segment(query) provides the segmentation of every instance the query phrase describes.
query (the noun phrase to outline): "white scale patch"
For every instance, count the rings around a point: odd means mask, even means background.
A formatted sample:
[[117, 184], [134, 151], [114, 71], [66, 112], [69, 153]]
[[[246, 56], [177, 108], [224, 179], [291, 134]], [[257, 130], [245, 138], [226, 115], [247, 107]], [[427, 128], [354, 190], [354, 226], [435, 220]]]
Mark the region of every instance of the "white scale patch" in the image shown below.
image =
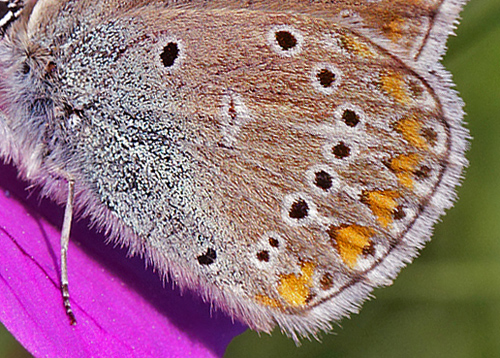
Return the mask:
[[235, 145], [238, 139], [238, 135], [244, 125], [251, 121], [251, 117], [248, 109], [244, 103], [240, 95], [233, 93], [231, 93], [223, 97], [221, 112], [221, 120], [223, 139], [223, 144], [229, 147], [231, 147]]

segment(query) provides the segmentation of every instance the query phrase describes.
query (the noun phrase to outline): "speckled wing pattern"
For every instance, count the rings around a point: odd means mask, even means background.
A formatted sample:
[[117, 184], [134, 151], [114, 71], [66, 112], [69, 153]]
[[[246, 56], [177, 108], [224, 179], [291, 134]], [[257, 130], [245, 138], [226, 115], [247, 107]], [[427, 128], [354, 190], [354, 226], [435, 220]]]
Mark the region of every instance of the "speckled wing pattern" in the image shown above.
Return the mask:
[[[34, 43], [50, 50], [52, 63], [49, 79], [61, 120], [54, 122], [51, 134], [59, 136], [44, 158], [47, 173], [56, 167], [76, 178], [76, 204], [108, 230], [113, 238], [146, 257], [183, 287], [193, 287], [256, 330], [269, 331], [277, 324], [294, 338], [330, 328], [331, 323], [356, 311], [375, 287], [390, 284], [402, 267], [412, 260], [431, 234], [432, 225], [452, 204], [465, 160], [467, 131], [462, 127], [462, 102], [452, 89], [449, 75], [438, 62], [444, 52], [445, 42], [465, 1], [177, 1], [68, 1], [61, 3], [42, 0], [32, 15], [27, 29]], [[70, 161], [58, 155], [62, 148], [73, 157]], [[57, 181], [44, 180], [48, 193]]]

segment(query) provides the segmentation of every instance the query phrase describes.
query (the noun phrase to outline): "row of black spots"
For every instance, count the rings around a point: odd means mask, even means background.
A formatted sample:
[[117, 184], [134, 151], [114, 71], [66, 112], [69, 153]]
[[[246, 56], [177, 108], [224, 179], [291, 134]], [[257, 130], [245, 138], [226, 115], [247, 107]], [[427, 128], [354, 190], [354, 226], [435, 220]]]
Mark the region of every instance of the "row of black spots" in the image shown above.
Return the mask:
[[271, 259], [271, 255], [276, 255], [279, 251], [282, 245], [282, 237], [275, 233], [267, 233], [263, 239], [260, 243], [260, 249], [256, 253], [256, 258], [259, 262], [264, 263], [268, 263]]
[[[299, 32], [288, 26], [284, 25], [276, 27], [273, 31], [272, 40], [272, 47], [280, 54], [288, 57], [300, 52], [302, 46], [303, 38]], [[316, 66], [313, 73], [313, 85], [322, 93], [330, 94], [339, 82], [340, 75], [340, 71], [330, 64], [321, 64]], [[165, 44], [160, 55], [161, 62], [165, 68], [170, 68], [174, 66], [178, 60], [181, 54], [181, 48], [179, 42], [172, 40]]]
[[339, 85], [342, 77], [341, 72], [339, 69], [331, 64], [325, 63], [315, 65], [311, 78], [313, 86], [317, 91], [326, 95], [331, 95], [334, 91]]
[[282, 218], [284, 222], [292, 226], [306, 226], [312, 223], [316, 220], [318, 216], [317, 209], [316, 205], [310, 196], [304, 193], [295, 193], [286, 196], [282, 205]]
[[366, 114], [354, 104], [348, 103], [344, 103], [336, 108], [333, 113], [333, 126], [337, 132], [337, 139], [332, 139], [325, 147], [324, 155], [329, 161], [337, 164], [342, 163], [352, 163], [360, 152], [361, 147], [367, 147], [371, 141], [370, 135], [366, 130]]
[[332, 154], [338, 159], [343, 159], [348, 158], [351, 154], [351, 150], [350, 146], [343, 141], [341, 140], [336, 144], [332, 146]]
[[159, 55], [162, 67], [168, 70], [171, 70], [177, 67], [181, 61], [181, 59], [185, 57], [185, 48], [182, 43], [179, 39], [171, 38], [167, 38], [164, 42], [163, 46]]
[[347, 160], [351, 161], [352, 157], [358, 152], [358, 145], [355, 143], [365, 143], [367, 138], [367, 134], [365, 131], [365, 114], [354, 105], [350, 104], [345, 104], [340, 106], [334, 111], [333, 116], [334, 127], [338, 130], [341, 130], [344, 134], [339, 136], [338, 140], [333, 140], [327, 145], [324, 153], [327, 159], [336, 163], [339, 163]]
[[[283, 245], [281, 236], [275, 233], [266, 234], [264, 242], [261, 242], [260, 248], [255, 255], [257, 260], [260, 262], [266, 263], [270, 261], [271, 257], [271, 251], [273, 254], [277, 254], [282, 246]], [[207, 266], [213, 264], [217, 259], [217, 253], [215, 249], [210, 246], [205, 253], [197, 257], [198, 264]]]
[[323, 194], [329, 194], [335, 191], [339, 190], [341, 185], [337, 174], [334, 169], [326, 165], [316, 165], [307, 170], [306, 175], [306, 183], [316, 191], [316, 193]]
[[[290, 57], [299, 54], [303, 49], [304, 38], [302, 34], [291, 26], [286, 25], [274, 26], [268, 36], [268, 38], [272, 49], [281, 56]], [[314, 67], [312, 75], [312, 82], [314, 87], [320, 92], [327, 94], [331, 94], [338, 84], [341, 76], [340, 71], [331, 64], [319, 64]]]
[[160, 53], [160, 57], [164, 66], [168, 68], [168, 67], [172, 67], [175, 63], [179, 56], [179, 47], [177, 43], [173, 42], [170, 42], [165, 45], [161, 54]]
[[216, 249], [209, 247], [205, 253], [197, 257], [197, 259], [200, 265], [207, 265], [207, 266], [212, 264], [216, 261], [217, 257]]
[[298, 31], [292, 27], [287, 25], [278, 25], [280, 26], [275, 26], [269, 31], [268, 36], [268, 41], [271, 48], [279, 55], [285, 57], [290, 57], [298, 54], [302, 51], [304, 39], [302, 34]]
[[323, 154], [327, 161], [335, 165], [344, 164], [349, 164], [354, 162], [359, 153], [359, 149], [357, 143], [361, 140], [355, 135], [344, 135], [340, 136], [336, 139], [332, 139], [323, 146]]
[[[294, 55], [300, 51], [303, 43], [303, 37], [297, 30], [285, 25], [274, 27], [272, 35], [273, 40], [272, 43], [274, 49], [278, 51], [281, 55], [290, 56]], [[339, 76], [338, 70], [329, 64], [322, 64], [317, 66], [314, 72], [314, 81], [323, 92], [332, 89], [338, 80]], [[174, 66], [180, 55], [181, 49], [177, 41], [170, 41], [164, 46], [160, 56], [161, 60], [164, 67], [169, 68]]]
[[357, 114], [355, 110], [346, 108], [342, 112], [342, 114], [341, 119], [344, 124], [349, 127], [354, 128], [360, 123], [360, 117], [358, 113]]

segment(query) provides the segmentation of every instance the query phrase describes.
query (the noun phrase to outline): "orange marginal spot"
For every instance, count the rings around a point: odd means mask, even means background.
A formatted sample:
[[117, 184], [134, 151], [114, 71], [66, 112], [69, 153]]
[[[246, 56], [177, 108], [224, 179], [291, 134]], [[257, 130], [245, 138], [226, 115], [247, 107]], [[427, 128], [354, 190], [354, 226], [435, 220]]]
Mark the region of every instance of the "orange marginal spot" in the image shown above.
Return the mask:
[[401, 184], [406, 187], [410, 189], [412, 189], [414, 184], [414, 181], [411, 174], [409, 173], [398, 173], [397, 176], [398, 179]]
[[421, 155], [414, 153], [407, 154], [409, 155], [402, 154], [395, 157], [391, 159], [390, 166], [391, 169], [396, 172], [413, 172], [421, 160]]
[[345, 34], [341, 34], [339, 38], [340, 46], [347, 51], [354, 54], [365, 57], [374, 57], [374, 53], [369, 47], [369, 46], [363, 43], [358, 41], [351, 36]]
[[346, 265], [352, 269], [356, 265], [358, 257], [363, 254], [364, 250], [369, 250], [372, 243], [369, 237], [373, 236], [373, 230], [369, 228], [353, 224], [354, 225], [343, 225], [335, 227], [333, 226], [329, 228], [327, 232], [332, 240], [334, 241], [334, 245], [337, 249], [342, 259]]
[[312, 278], [315, 267], [314, 263], [308, 262], [302, 265], [301, 275], [294, 274], [282, 275], [278, 287], [278, 292], [285, 301], [291, 306], [296, 307], [305, 305], [310, 294], [310, 288], [313, 284]]
[[402, 36], [402, 31], [404, 27], [405, 23], [405, 21], [401, 18], [394, 18], [394, 19], [388, 22], [383, 28], [384, 33], [388, 36], [387, 37], [394, 41], [395, 41], [399, 40]]
[[269, 306], [275, 308], [281, 307], [281, 304], [276, 300], [269, 297], [265, 295], [256, 295], [255, 298], [258, 302], [264, 305]]
[[373, 191], [369, 192], [367, 191], [363, 193], [363, 202], [367, 204], [378, 219], [379, 223], [384, 227], [388, 227], [392, 223], [393, 219], [393, 214], [398, 204], [396, 200], [400, 195], [396, 191], [390, 190], [386, 190], [384, 191]]
[[421, 160], [421, 156], [413, 153], [406, 155], [403, 154], [391, 159], [389, 166], [396, 174], [398, 178], [402, 185], [406, 187], [411, 189], [414, 183], [412, 178], [413, 174], [417, 166]]
[[410, 97], [406, 90], [406, 85], [404, 77], [401, 73], [397, 73], [393, 71], [389, 71], [380, 75], [380, 85], [382, 90], [386, 93], [392, 97], [398, 102], [403, 103], [407, 103]]
[[422, 125], [415, 114], [413, 114], [408, 117], [404, 117], [397, 122], [395, 126], [395, 130], [399, 133], [402, 134], [404, 139], [408, 141], [412, 145], [421, 149], [427, 149], [427, 143], [425, 139], [421, 133]]

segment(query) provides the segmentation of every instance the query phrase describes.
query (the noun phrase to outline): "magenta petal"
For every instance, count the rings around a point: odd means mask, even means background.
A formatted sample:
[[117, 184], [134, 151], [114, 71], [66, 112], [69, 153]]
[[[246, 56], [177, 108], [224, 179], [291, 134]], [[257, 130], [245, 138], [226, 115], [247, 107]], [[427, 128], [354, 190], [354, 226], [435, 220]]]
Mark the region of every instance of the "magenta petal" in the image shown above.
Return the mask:
[[59, 231], [46, 221], [46, 217], [53, 222], [61, 222], [63, 209], [45, 201], [38, 207], [38, 193], [33, 193], [27, 204], [17, 198], [26, 194], [23, 185], [15, 179], [15, 170], [12, 166], [0, 165], [0, 306], [0, 319], [6, 327], [33, 356], [70, 357], [135, 357], [221, 357], [231, 339], [246, 329], [240, 324], [233, 324], [230, 318], [217, 311], [211, 311], [210, 306], [188, 292], [181, 296], [177, 289], [165, 288], [157, 274], [144, 269], [144, 262], [139, 258], [127, 258], [125, 250], [105, 245], [103, 236], [87, 229], [87, 222], [78, 222], [74, 225], [69, 250], [69, 275], [71, 302], [78, 322], [77, 326], [71, 326], [64, 312], [59, 287]]

